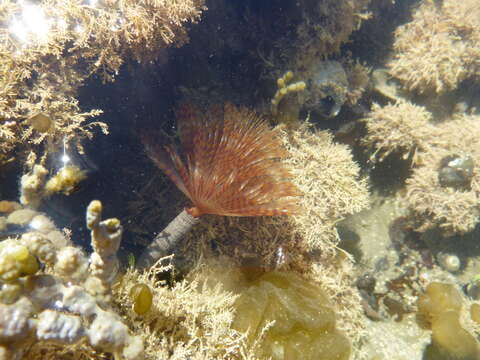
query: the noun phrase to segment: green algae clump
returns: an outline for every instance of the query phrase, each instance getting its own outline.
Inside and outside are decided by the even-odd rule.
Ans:
[[[425,294],[419,297],[418,304],[418,310],[420,318],[426,320],[432,331],[432,345],[427,351],[427,355],[426,359],[439,359],[450,358],[467,360],[471,359],[474,360],[480,358],[480,352],[477,341],[469,332],[462,327],[460,320],[460,313],[463,303],[462,297],[453,285],[433,282],[427,286]]]
[[[480,304],[476,303],[473,303],[470,308],[470,314],[471,318],[475,323],[480,324]]]
[[[146,284],[140,283],[135,285],[131,289],[129,294],[132,301],[132,308],[135,313],[139,315],[143,315],[150,310],[152,304],[153,296],[152,292]]]
[[[0,281],[7,282],[12,282],[23,276],[32,275],[36,273],[39,269],[39,265],[36,259],[25,246],[19,244],[14,240],[6,240],[0,243]]]
[[[326,295],[318,284],[307,280],[295,273],[274,271],[264,274],[248,285],[236,302],[236,315],[233,326],[236,330],[247,334],[249,343],[260,340],[258,357],[266,357],[275,360],[293,360],[297,359],[308,360],[344,360],[349,359],[351,348],[349,341],[335,326],[335,313]]]

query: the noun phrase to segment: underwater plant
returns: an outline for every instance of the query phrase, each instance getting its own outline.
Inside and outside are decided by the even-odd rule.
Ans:
[[[290,180],[291,173],[281,160],[286,157],[286,151],[283,147],[277,129],[272,129],[254,112],[245,108],[239,108],[227,103],[223,109],[217,106],[204,113],[190,105],[183,105],[177,113],[177,123],[180,137],[181,151],[172,145],[163,146],[150,136],[143,136],[143,141],[147,152],[150,157],[191,201],[193,206],[182,211],[153,241],[145,250],[139,260],[139,268],[149,267],[157,260],[168,253],[183,235],[198,222],[198,218],[204,214],[211,214],[227,216],[273,216],[293,214],[299,211],[295,198],[301,194]]]
[[[93,139],[96,128],[108,135],[108,126],[104,121],[92,120],[103,112],[97,108],[85,112],[77,97],[79,88],[95,74],[105,81],[114,81],[122,64],[131,60],[141,63],[148,63],[158,58],[166,48],[173,45],[179,47],[188,42],[186,23],[197,23],[206,7],[203,0],[159,1],[93,1],[85,2],[73,0],[31,1],[19,1],[7,0],[0,3],[0,166],[23,156],[29,156],[28,167],[32,168],[37,157],[44,165],[48,154],[56,153],[65,143],[82,154],[84,150],[81,139]]]
[[[480,53],[478,46],[478,40],[480,36],[480,25],[478,20],[480,13],[480,7],[477,0],[469,0],[460,2],[452,0],[440,1],[424,1],[414,10],[411,21],[397,28],[393,45],[393,56],[387,65],[392,76],[400,80],[406,89],[419,93],[433,93],[440,94],[457,89],[464,80],[478,78]]]

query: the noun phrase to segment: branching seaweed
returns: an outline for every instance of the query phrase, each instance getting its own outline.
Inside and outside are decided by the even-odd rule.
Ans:
[[[82,111],[76,99],[78,88],[93,74],[97,74],[105,81],[113,81],[122,64],[128,59],[144,62],[155,60],[164,48],[171,45],[180,46],[188,40],[184,22],[196,22],[204,8],[204,0],[185,0],[172,2],[156,1],[117,1],[106,0],[91,2],[45,0],[35,4],[5,0],[0,5],[0,164],[11,159],[15,150],[16,154],[33,151],[45,159],[45,155],[58,149],[59,145],[73,140],[81,152],[81,139],[93,137],[93,128],[99,126],[104,133],[108,130],[103,122],[87,122],[88,118],[98,116],[100,110]],[[40,119],[44,121],[40,126],[34,122]]]

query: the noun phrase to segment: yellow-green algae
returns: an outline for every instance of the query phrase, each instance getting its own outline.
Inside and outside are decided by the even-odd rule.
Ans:
[[[307,360],[343,360],[349,359],[351,348],[349,341],[335,326],[336,316],[327,296],[319,285],[293,272],[284,272],[274,271],[263,274],[254,281],[244,283],[245,288],[240,290],[240,296],[236,302],[236,316],[233,324],[234,328],[241,332],[247,333],[248,341],[253,342],[261,338],[258,357],[268,357],[274,360],[294,360],[298,359]]]
[[[132,302],[132,308],[135,313],[139,315],[142,315],[149,311],[152,305],[153,296],[152,292],[148,286],[148,285],[141,283],[134,285],[130,291],[130,295]]]
[[[472,320],[478,324],[480,324],[480,304],[476,303],[475,303],[471,305],[470,310],[470,315]]]
[[[39,269],[39,265],[36,259],[25,246],[19,244],[14,240],[5,240],[0,243],[0,280],[4,282],[9,282],[14,281],[23,276],[35,274]]]
[[[73,191],[74,192],[78,185],[82,180],[86,179],[86,172],[82,170],[77,166],[73,165],[68,165],[63,167],[52,177],[46,182],[45,189],[47,194],[62,193],[66,195],[70,195]]]
[[[425,358],[431,360],[449,359],[476,360],[480,358],[480,352],[478,343],[474,337],[466,330],[462,326],[460,319],[460,314],[463,304],[463,300],[460,294],[453,285],[435,282],[428,285],[425,294],[419,297],[418,304],[418,310],[420,319],[425,320],[432,331],[432,346],[427,350]]]

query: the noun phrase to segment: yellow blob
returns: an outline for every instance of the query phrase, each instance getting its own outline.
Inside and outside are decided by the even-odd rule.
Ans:
[[[470,311],[471,319],[477,323],[478,324],[480,324],[480,304],[476,303],[475,303],[471,305]]]
[[[303,91],[306,87],[306,83],[302,81],[300,81],[291,85],[293,91],[298,91],[296,92]]]
[[[89,204],[88,211],[89,211],[96,214],[100,214],[102,211],[102,203],[98,200],[94,200]]]
[[[69,165],[62,168],[51,178],[47,182],[45,188],[48,195],[61,192],[66,195],[70,195],[76,188],[79,183],[86,178],[86,173],[78,167],[73,165]]]
[[[8,255],[11,255],[17,261],[22,262],[28,259],[29,255],[30,255],[28,249],[24,246],[18,246]]]
[[[132,309],[137,315],[142,315],[149,311],[152,305],[153,295],[149,287],[146,284],[140,283],[135,285],[134,285],[130,291],[130,297],[133,303]]]
[[[0,280],[6,282],[11,282],[16,280],[21,277],[35,274],[39,269],[39,265],[36,259],[25,246],[16,244],[12,242],[6,242],[0,250]]]
[[[21,206],[19,203],[11,201],[3,200],[1,200],[0,203],[0,213],[10,213],[21,208]]]
[[[289,71],[286,72],[283,77],[285,80],[285,82],[289,82],[293,77],[293,72],[289,70]]]
[[[428,285],[425,295],[421,296],[418,301],[418,310],[421,314],[425,315],[430,322],[440,315],[444,312],[449,311],[459,312],[462,306],[462,298],[453,285],[435,282]]]
[[[263,275],[240,292],[240,296],[236,304],[236,316],[232,327],[243,333],[248,333],[248,340],[252,342],[259,339],[260,335],[267,325],[273,323],[266,333],[259,347],[261,352],[259,358],[267,357],[276,360],[333,360],[349,360],[351,349],[350,344],[346,337],[335,328],[335,313],[321,287],[309,281],[294,273],[284,272],[271,272]]]
[[[432,354],[444,354],[451,358],[460,359],[478,359],[480,355],[478,344],[475,338],[467,331],[462,326],[460,322],[460,313],[463,303],[461,295],[453,285],[440,283],[432,283],[427,287],[425,295],[420,296],[417,304],[419,313],[422,316],[428,321],[432,331]],[[431,359],[438,355],[434,355],[426,358]]]
[[[452,311],[448,311],[441,314],[437,320],[432,323],[432,337],[433,341],[442,347],[447,352],[456,358],[461,359],[477,359],[480,354],[477,347],[477,343],[474,337],[461,326],[459,319],[459,314]]]
[[[118,227],[120,226],[120,220],[116,218],[111,218],[104,221],[104,222],[106,225],[107,230],[110,234],[111,233],[118,231]]]

